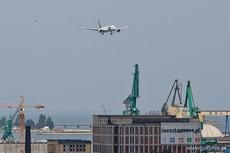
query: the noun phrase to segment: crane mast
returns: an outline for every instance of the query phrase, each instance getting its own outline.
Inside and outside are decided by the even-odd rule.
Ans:
[[[184,105],[185,108],[189,107],[189,112],[190,118],[197,118],[199,117],[197,113],[195,112],[199,110],[199,109],[196,105],[195,107],[195,103],[194,100],[191,86],[191,82],[189,80],[188,82],[186,92],[185,104]]]
[[[167,99],[165,103],[163,105],[161,109],[162,116],[163,115],[175,115],[179,118],[182,118],[182,104],[181,100],[182,94],[182,84],[176,79],[174,82]],[[179,102],[179,106],[178,104],[175,104],[177,95],[178,95]],[[168,105],[168,101],[170,100],[170,97],[172,97],[172,101],[171,105]]]
[[[134,76],[132,90],[131,95],[130,95],[125,99],[123,103],[126,105],[126,109],[127,110],[123,111],[123,115],[139,115],[139,111],[136,106],[137,98],[139,98],[139,73],[138,64],[135,64],[135,73],[133,74]]]

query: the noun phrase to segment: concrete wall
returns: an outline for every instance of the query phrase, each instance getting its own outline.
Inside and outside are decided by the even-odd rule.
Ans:
[[[0,142],[0,153],[24,153],[25,144],[17,141],[14,141],[10,142]],[[35,141],[37,142],[32,142],[31,147],[31,153],[47,153],[47,142],[39,142]]]

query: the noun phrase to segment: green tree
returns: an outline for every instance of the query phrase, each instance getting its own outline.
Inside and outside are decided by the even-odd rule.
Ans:
[[[171,150],[167,149],[165,150],[162,151],[164,152],[158,152],[161,153],[172,153]],[[159,153],[156,151],[152,150],[152,153]]]
[[[40,114],[39,117],[39,119],[37,123],[36,124],[36,129],[39,129],[44,127],[45,126],[46,116],[44,114]]]
[[[166,149],[167,150],[165,150],[161,153],[172,153],[171,150]]]
[[[12,124],[15,126],[20,126],[20,116],[19,113],[15,119],[15,122]]]
[[[4,127],[6,123],[6,117],[2,117],[0,120],[0,128]]]
[[[50,129],[52,130],[54,127],[54,123],[51,118],[52,117],[48,117],[46,121],[46,124],[44,125],[49,126]]]
[[[25,123],[25,126],[30,126],[32,130],[33,129],[35,128],[35,124],[33,120],[31,119],[27,119]]]

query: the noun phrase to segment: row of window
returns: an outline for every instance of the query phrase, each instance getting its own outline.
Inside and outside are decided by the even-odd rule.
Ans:
[[[85,152],[86,150],[86,145],[63,145],[63,152]]]
[[[100,123],[108,123],[108,121],[109,119],[98,119],[97,122]],[[114,124],[117,124],[118,122],[118,120],[112,120],[110,119],[110,122]]]
[[[96,134],[111,134],[109,135],[113,134],[128,135],[154,135],[152,134],[156,135],[160,135],[161,134],[161,130],[160,127],[143,127],[139,126],[133,127],[125,127],[109,126],[94,126],[93,129],[93,133]]]
[[[113,136],[115,137],[109,136],[95,136],[93,137],[93,141],[94,143],[111,144],[154,144],[152,143],[156,144],[159,144],[160,142],[161,137],[159,136]]]

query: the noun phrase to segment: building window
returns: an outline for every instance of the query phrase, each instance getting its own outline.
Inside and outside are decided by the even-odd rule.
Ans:
[[[152,135],[153,135],[153,127],[150,127],[150,129],[149,134]]]
[[[148,136],[145,136],[145,144],[148,144]]]
[[[128,135],[129,135],[129,127],[125,127],[125,134]]]
[[[130,144],[134,144],[134,136],[131,136],[130,139]]]
[[[139,127],[135,127],[135,134],[138,135],[139,133]]]
[[[117,135],[118,133],[118,127],[114,127],[114,134]]]
[[[149,138],[149,144],[153,144],[153,137],[151,135]]]
[[[143,135],[143,127],[140,127],[140,135]]]
[[[145,135],[148,135],[148,127],[145,127]]]
[[[114,144],[118,144],[118,137],[116,136],[114,136]]]
[[[73,145],[69,145],[69,151],[72,152],[73,150]]]
[[[140,144],[144,144],[144,141],[143,136],[140,136]]]
[[[145,152],[148,153],[148,147],[149,146],[145,145]]]
[[[139,148],[136,144],[135,149],[135,153],[139,152]]]
[[[86,146],[84,144],[83,146],[83,150],[85,153],[86,149]]]
[[[130,152],[133,153],[134,151],[134,146],[130,146]]]
[[[77,151],[76,150],[76,145],[73,145],[73,152]]]
[[[156,136],[154,136],[154,144],[158,144],[158,137]]]
[[[127,135],[125,138],[125,144],[129,144],[129,137]]]
[[[130,127],[130,135],[134,135],[134,127]]]
[[[69,146],[67,145],[63,145],[63,152],[69,152]]]
[[[156,127],[154,127],[154,135],[158,135],[158,128]]]
[[[139,140],[138,136],[135,136],[135,144],[136,144],[140,143],[137,141]]]

